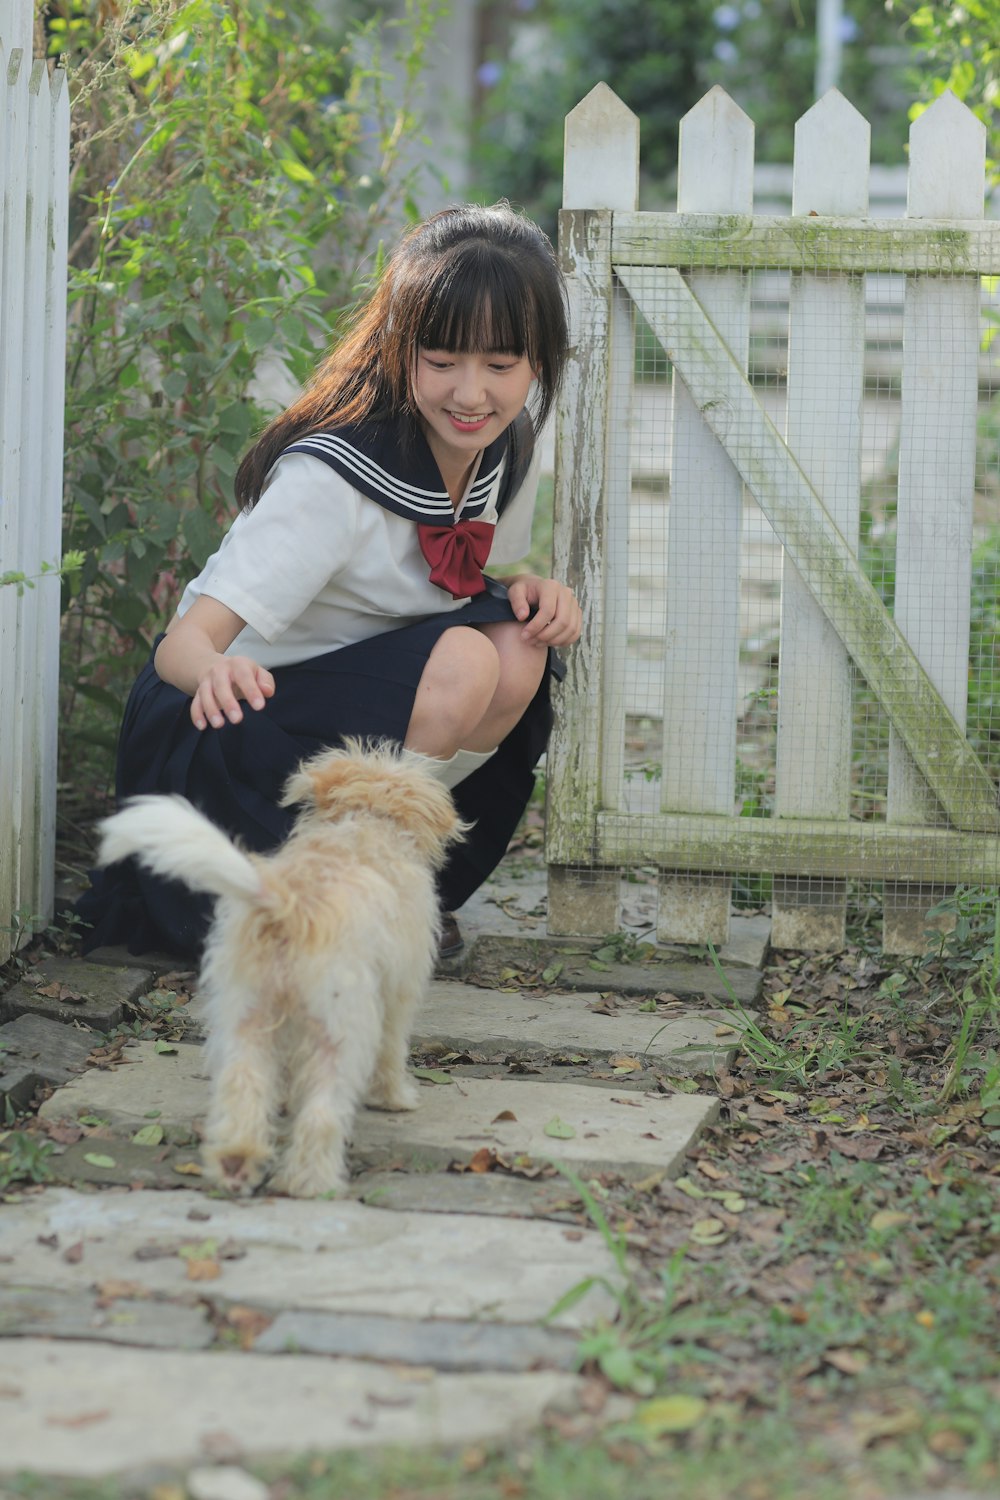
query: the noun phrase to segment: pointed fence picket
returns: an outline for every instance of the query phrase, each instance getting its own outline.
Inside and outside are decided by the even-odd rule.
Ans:
[[[64,74],[32,56],[34,8],[30,0],[2,0],[0,7],[0,113],[4,122],[0,149],[0,213],[0,493],[0,961],[10,955],[16,931],[50,918],[53,908],[59,619],[59,580],[51,571],[60,564],[69,159],[69,106]],[[31,586],[4,580],[5,575],[23,575]]]
[[[848,881],[883,886],[886,943],[892,952],[922,948],[929,905],[957,882],[997,883],[1000,873],[999,765],[985,766],[965,735],[980,349],[982,278],[1000,275],[1000,228],[984,219],[984,128],[949,94],[913,124],[906,218],[868,218],[869,126],[834,89],[798,123],[791,217],[753,215],[753,124],[716,88],[682,121],[676,214],[638,212],[621,186],[637,179],[635,117],[601,84],[566,119],[566,199],[559,232],[574,325],[572,354],[557,421],[555,560],[581,593],[587,625],[573,653],[548,761],[550,930],[589,936],[614,929],[621,867],[654,866],[658,874],[658,937],[686,943],[726,939],[734,875],[772,885],[774,942],[787,947],[830,949],[843,944]],[[740,674],[740,582],[749,496],[762,534],[783,545],[772,807],[739,816],[735,726],[745,706]],[[866,390],[871,383],[865,288],[904,281],[894,596],[873,586],[859,553]],[[638,382],[630,318],[638,311],[672,367],[672,385],[654,398],[665,406],[661,458],[641,462],[668,475],[659,507],[644,493],[636,435],[653,398]],[[786,284],[786,352],[780,393],[755,387],[748,347],[756,276]],[[858,706],[888,729],[882,815],[851,812],[859,761]],[[629,779],[625,741],[641,714],[661,722],[661,762],[653,789]],[[644,650],[659,650],[659,689],[629,632],[643,610]],[[586,175],[595,139],[601,141],[600,179]],[[629,697],[640,666],[646,675],[642,708]]]

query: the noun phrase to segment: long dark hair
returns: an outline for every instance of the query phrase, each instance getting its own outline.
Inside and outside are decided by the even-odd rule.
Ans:
[[[306,433],[366,420],[417,419],[412,390],[414,355],[419,346],[452,352],[499,353],[528,357],[538,376],[531,417],[537,434],[552,408],[564,365],[568,338],[564,285],[550,240],[537,226],[503,202],[490,206],[469,205],[443,209],[406,234],[391,257],[372,296],[355,317],[345,336],[319,367],[302,396],[268,426],[243,459],[235,477],[235,493],[241,507],[251,508],[259,499],[267,474],[283,450]]]

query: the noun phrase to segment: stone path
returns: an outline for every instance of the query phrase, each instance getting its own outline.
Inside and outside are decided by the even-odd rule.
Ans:
[[[580,1330],[614,1312],[619,1269],[602,1235],[582,1218],[574,1185],[552,1162],[586,1178],[605,1173],[639,1183],[679,1172],[687,1148],[718,1111],[718,1101],[689,1083],[725,1059],[738,1039],[719,1009],[728,998],[714,970],[680,955],[634,951],[625,963],[597,961],[587,945],[547,939],[539,875],[520,881],[502,873],[463,914],[467,952],[436,978],[422,1016],[416,1048],[424,1080],[421,1108],[407,1117],[362,1111],[352,1144],[352,1194],[338,1201],[230,1200],[203,1190],[196,1134],[206,1093],[197,1002],[185,1008],[185,1038],[167,1052],[149,1039],[127,1044],[116,1067],[86,1066],[96,1037],[117,1025],[166,964],[105,953],[110,963],[46,962],[41,983],[23,982],[0,997],[0,1092],[23,1109],[42,1079],[54,1088],[39,1112],[64,1139],[52,1163],[55,1182],[11,1198],[0,1209],[0,1392],[4,1422],[0,1475],[25,1468],[52,1475],[94,1476],[162,1466],[173,1471],[312,1448],[473,1443],[525,1432],[551,1406],[574,1412],[582,1394],[574,1354]],[[767,930],[741,924],[723,960],[732,992],[752,1004]],[[650,1092],[646,1067],[677,1082],[676,1092]],[[589,1289],[550,1318],[551,1310],[584,1281]],[[537,986],[538,974],[556,972],[557,991]]]

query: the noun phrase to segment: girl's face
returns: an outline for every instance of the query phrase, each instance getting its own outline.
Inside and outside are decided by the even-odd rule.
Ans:
[[[464,471],[479,451],[501,435],[524,407],[535,373],[527,357],[494,352],[482,353],[456,353],[419,347],[416,358],[413,394],[427,440],[441,469]]]

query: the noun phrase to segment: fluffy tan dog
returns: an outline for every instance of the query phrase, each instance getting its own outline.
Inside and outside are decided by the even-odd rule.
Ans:
[[[392,747],[367,747],[353,742],[304,762],[285,788],[282,805],[305,805],[287,842],[269,857],[245,853],[181,797],[139,796],[103,823],[99,860],[106,865],[133,856],[149,869],[219,897],[201,968],[201,988],[208,1004],[211,1097],[202,1146],[207,1176],[234,1192],[249,1193],[263,1180],[276,1153],[278,1113],[284,1105],[290,1116],[287,1146],[270,1185],[298,1198],[341,1189],[346,1185],[345,1148],[361,1100],[388,1111],[416,1108],[418,1087],[407,1074],[408,1047],[415,1015],[433,968],[440,928],[434,877],[448,845],[465,831],[448,792],[426,771],[424,758]]]

